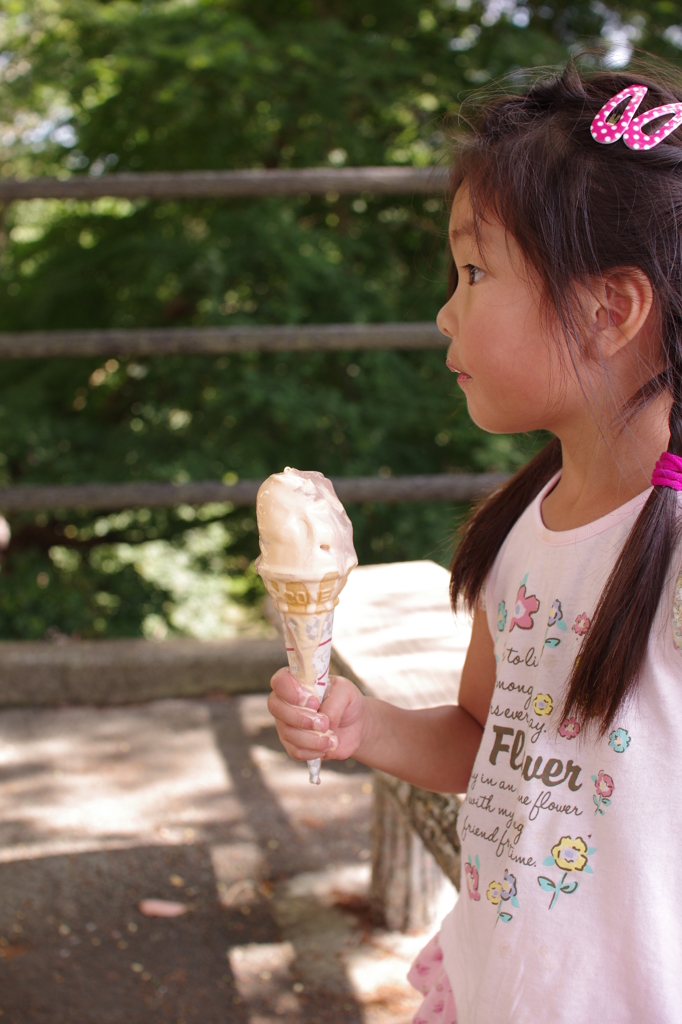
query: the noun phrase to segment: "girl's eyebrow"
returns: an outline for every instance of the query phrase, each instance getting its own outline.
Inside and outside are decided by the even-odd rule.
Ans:
[[[462,237],[474,237],[476,233],[473,221],[469,221],[459,227],[450,228],[450,238],[453,242]]]

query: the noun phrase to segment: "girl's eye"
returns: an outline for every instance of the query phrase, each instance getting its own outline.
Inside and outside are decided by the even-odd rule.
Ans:
[[[484,274],[484,271],[472,264],[466,264],[463,269],[467,271],[469,278],[469,285],[475,285],[479,281]]]

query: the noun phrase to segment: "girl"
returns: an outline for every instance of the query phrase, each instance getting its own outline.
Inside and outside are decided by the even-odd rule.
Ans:
[[[678,541],[678,492],[682,487],[682,129],[682,93],[660,80],[622,72],[582,76],[571,65],[559,78],[536,81],[524,95],[492,101],[456,157],[450,232],[453,259],[452,292],[437,321],[450,341],[447,362],[465,393],[471,418],[491,433],[549,430],[555,437],[528,465],[478,509],[465,531],[452,564],[451,598],[473,610],[473,628],[457,705],[410,712],[365,697],[346,679],[336,677],[321,709],[284,669],[273,678],[270,704],[284,747],[296,759],[350,757],[432,791],[467,792],[458,820],[465,880],[458,904],[414,965],[410,978],[426,997],[414,1021],[471,1024],[682,1021],[682,915],[678,895],[682,826],[674,797],[682,785],[682,556]]]

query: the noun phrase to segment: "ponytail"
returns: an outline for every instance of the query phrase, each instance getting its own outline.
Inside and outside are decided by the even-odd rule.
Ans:
[[[568,683],[561,719],[572,715],[583,725],[592,720],[598,722],[600,736],[605,734],[619,709],[625,704],[635,688],[644,662],[649,638],[680,531],[677,490],[656,485],[638,516],[603,590]],[[668,452],[682,456],[682,368],[668,384],[674,400],[669,415],[670,437]]]
[[[453,609],[461,599],[468,610],[473,611],[498,553],[508,533],[524,511],[546,484],[562,468],[561,443],[555,438],[505,484],[479,505],[472,516],[460,531],[460,541],[451,564],[450,598]]]

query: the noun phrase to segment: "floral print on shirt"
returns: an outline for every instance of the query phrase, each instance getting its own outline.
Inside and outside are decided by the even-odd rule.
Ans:
[[[480,865],[478,856],[476,856],[473,863],[470,856],[464,866],[468,894],[470,898],[475,901],[480,901],[480,894],[478,890]]]
[[[544,866],[555,866],[564,872],[558,883],[545,876],[538,876],[538,883],[543,890],[553,893],[549,906],[550,911],[554,906],[560,893],[569,894],[575,893],[579,886],[579,881],[572,879],[566,883],[567,875],[577,872],[593,873],[588,861],[588,857],[595,853],[596,849],[588,846],[582,837],[573,838],[568,835],[560,838],[551,851],[551,855],[542,862]]]
[[[553,705],[551,694],[537,694],[534,698],[532,704],[534,710],[538,716],[546,716],[552,713]]]
[[[507,903],[516,908],[520,907],[517,897],[517,878],[505,868],[503,882],[491,881],[486,894],[487,898],[497,909],[496,925],[499,920],[506,924],[513,919],[513,915],[504,907]]]
[[[608,745],[617,753],[623,753],[629,746],[631,742],[631,737],[625,728],[619,728],[610,733]]]
[[[570,717],[565,719],[559,729],[559,734],[566,739],[574,739],[580,732],[580,724],[575,717]]]
[[[584,636],[588,632],[591,622],[587,614],[583,612],[577,616],[572,628],[575,633],[580,636]]]
[[[592,780],[595,784],[596,794],[592,797],[596,807],[595,814],[604,814],[603,806],[609,806],[611,802],[610,798],[615,788],[613,778],[607,774],[601,769],[598,774],[592,776]]]
[[[536,595],[526,594],[527,573],[517,592],[513,614],[509,627],[509,633],[516,627],[520,629],[529,630],[533,628],[534,624],[532,616],[540,609],[540,603]]]

